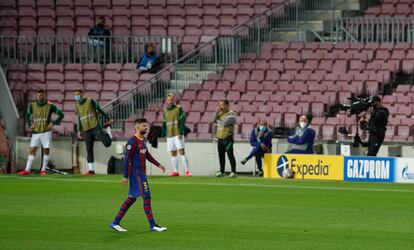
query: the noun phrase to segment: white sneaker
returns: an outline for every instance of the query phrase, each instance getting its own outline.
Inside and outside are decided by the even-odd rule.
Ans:
[[[231,172],[227,177],[228,178],[237,178],[237,174],[235,172]]]
[[[160,232],[166,231],[168,229],[165,227],[163,227],[156,224],[155,226],[154,226],[150,229],[151,231]]]
[[[127,230],[123,228],[119,225],[113,224],[111,224],[110,227],[111,228],[115,230],[115,231],[122,232],[126,232]]]
[[[111,129],[109,126],[105,128],[107,134],[109,135],[110,139],[112,139],[112,136]]]

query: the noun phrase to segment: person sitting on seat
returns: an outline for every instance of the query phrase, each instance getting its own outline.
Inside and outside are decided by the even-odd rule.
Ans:
[[[140,59],[137,65],[137,70],[139,74],[146,73],[155,73],[158,69],[159,64],[160,66],[160,59],[156,54],[154,50],[155,50],[155,48],[153,44],[146,44],[145,47],[145,53]]]
[[[262,159],[265,153],[271,153],[271,149],[272,145],[271,143],[272,139],[272,132],[269,128],[267,123],[265,120],[261,120],[258,124],[256,128],[251,131],[250,139],[250,143],[253,148],[250,154],[246,158],[241,161],[241,164],[244,165],[254,156],[256,161],[257,167],[258,169],[257,176],[262,176],[263,174],[262,163]]]
[[[290,154],[313,154],[313,146],[315,138],[316,133],[314,129],[310,127],[309,120],[306,116],[300,116],[297,126],[290,131],[288,138],[289,146],[289,150],[285,153]]]

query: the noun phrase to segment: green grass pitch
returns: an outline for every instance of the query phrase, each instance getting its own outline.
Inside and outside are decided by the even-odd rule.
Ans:
[[[120,175],[83,177],[77,175],[61,176],[57,175],[20,177],[0,175],[0,249],[222,249],[414,249],[414,185],[280,180],[259,179],[255,178],[221,179],[210,177],[175,178],[161,177],[149,177],[152,196],[152,205],[155,218],[158,224],[168,227],[168,231],[163,233],[151,233],[142,208],[142,199],[137,200],[125,216],[121,224],[128,232],[119,234],[108,227],[127,195],[127,189],[121,186]]]

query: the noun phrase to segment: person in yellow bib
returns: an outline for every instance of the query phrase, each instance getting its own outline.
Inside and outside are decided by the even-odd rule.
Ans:
[[[174,94],[168,94],[166,98],[166,102],[167,106],[163,111],[162,137],[166,137],[167,149],[171,154],[171,159],[173,168],[173,172],[168,176],[179,176],[178,167],[177,150],[181,157],[181,159],[185,169],[185,176],[190,177],[191,173],[189,169],[189,163],[188,158],[185,154],[184,142],[185,118],[185,114],[181,106],[175,104],[175,98]]]
[[[30,144],[29,154],[25,170],[19,172],[18,175],[29,175],[33,164],[38,147],[43,147],[43,159],[42,166],[40,171],[40,175],[46,175],[46,168],[48,164],[50,159],[49,155],[52,137],[52,129],[54,125],[59,125],[64,116],[60,109],[46,99],[45,90],[38,90],[36,94],[36,101],[30,104],[26,113],[26,121],[27,125],[32,131],[32,136]],[[52,121],[51,117],[54,112],[58,117],[56,120]]]
[[[111,145],[112,141],[110,126],[112,122],[111,118],[103,111],[97,101],[90,98],[84,96],[83,90],[79,89],[75,90],[76,110],[78,117],[78,139],[82,139],[84,138],[86,146],[87,152],[88,172],[83,175],[86,176],[95,175],[94,160],[94,151],[93,153],[95,139],[97,139],[101,141],[105,147],[109,147]],[[98,112],[107,120],[106,125],[105,132],[103,129],[98,117]]]
[[[218,177],[225,177],[225,156],[226,151],[230,162],[231,168],[231,173],[226,177],[231,178],[237,178],[236,169],[236,163],[234,155],[233,147],[234,141],[234,127],[236,123],[236,116],[234,112],[229,109],[229,102],[226,98],[219,101],[219,104],[214,115],[213,123],[216,127],[216,135],[218,146],[218,151],[220,167],[220,171],[215,175]]]

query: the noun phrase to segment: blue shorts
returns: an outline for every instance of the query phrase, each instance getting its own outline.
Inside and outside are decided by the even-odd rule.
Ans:
[[[144,198],[151,198],[150,191],[147,179],[145,175],[143,176],[134,174],[130,176],[129,183],[130,183],[129,190],[129,196],[135,198],[142,196]]]

